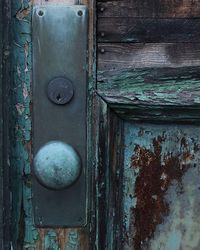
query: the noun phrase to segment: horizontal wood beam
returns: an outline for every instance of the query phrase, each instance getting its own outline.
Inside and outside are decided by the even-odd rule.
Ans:
[[[36,5],[41,5],[45,4],[46,5],[57,4],[55,5],[60,4],[65,4],[69,5],[78,4],[79,2],[79,0],[58,0],[60,1],[56,0],[33,0],[33,4]]]
[[[98,71],[115,70],[121,70],[133,68],[154,67],[179,67],[196,66],[200,66],[200,43],[149,43],[145,44],[141,43],[98,43]]]
[[[155,106],[137,105],[133,106],[117,104],[109,104],[110,108],[122,119],[128,121],[140,121],[144,122],[163,123],[163,122],[167,123],[186,124],[199,125],[200,123],[200,109],[198,106],[197,108],[191,107],[183,107],[185,106],[180,107],[164,106],[165,107]]]
[[[189,18],[131,18],[127,17],[121,18],[115,18],[98,18],[98,33],[97,31],[98,38],[98,42],[141,42],[146,43],[161,42],[165,43],[174,42],[200,42],[200,18],[193,19]]]
[[[200,17],[200,1],[188,0],[183,0],[179,1],[175,0],[142,0],[144,1],[138,0],[111,0],[113,1],[107,0],[101,0],[97,2],[98,12],[98,17],[128,17],[157,18],[193,18]]]
[[[200,107],[200,67],[186,67],[184,68],[157,68],[135,69],[131,69],[123,71],[110,71],[98,72],[98,85],[97,90],[104,100],[110,104],[125,105],[130,105],[134,106],[138,105],[151,106],[158,106],[162,107],[167,106],[181,107],[192,106]]]

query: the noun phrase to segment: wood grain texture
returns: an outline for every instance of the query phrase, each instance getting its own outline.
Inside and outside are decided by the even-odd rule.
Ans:
[[[200,65],[200,43],[182,43],[178,44],[174,43],[162,44],[156,44],[152,43],[144,44],[122,43],[99,43],[98,46],[98,71],[115,70],[120,70],[132,68],[153,67],[177,67],[196,66]]]
[[[200,71],[199,67],[186,67],[184,68],[160,68],[133,69],[122,71],[107,71],[98,73],[98,86],[97,90],[99,95],[119,114],[130,119],[132,116],[132,119],[167,120],[167,119],[171,121],[176,120],[199,121],[200,113]]]
[[[71,5],[80,3],[79,2],[79,0],[58,0],[60,1],[56,0],[32,0],[34,5],[44,5],[44,4],[46,5],[57,4],[55,5],[60,4],[66,4]]]
[[[2,67],[3,59],[2,61],[3,55],[3,24],[2,26],[3,20],[3,13],[1,10],[0,14],[0,67],[1,65],[0,70],[0,117],[1,121],[0,128],[0,245],[3,246],[4,246],[3,232],[3,205],[4,207],[3,200],[3,125],[2,127],[3,123],[2,104],[2,99],[3,95],[2,90]],[[3,9],[2,0],[0,3],[0,9],[2,10]]]
[[[131,42],[154,43],[161,42],[165,43],[182,42],[200,42],[200,19],[178,18],[173,18],[169,19],[163,18],[131,18],[125,17],[123,18],[98,18],[98,42]]]
[[[194,17],[200,17],[200,2],[197,0],[196,1],[190,0],[143,0],[145,1],[137,0],[117,0],[109,1],[100,0],[98,3],[98,17],[131,17],[154,18],[173,18],[177,17],[178,18],[189,17],[187,18]]]
[[[2,220],[3,224],[3,228],[0,238],[3,242],[1,248],[6,250],[10,250],[10,221],[11,211],[10,196],[8,195],[10,192],[10,166],[9,155],[10,151],[9,144],[10,146],[9,134],[10,130],[9,126],[10,104],[10,99],[11,71],[11,43],[10,38],[11,34],[10,30],[11,18],[11,2],[8,0],[2,0],[1,3],[1,36],[1,67],[0,71],[1,77],[1,91],[0,89],[1,97],[1,115],[0,113],[1,123],[0,127],[1,129],[1,150],[0,148],[1,156],[1,165],[0,167],[3,180],[2,179],[1,195],[3,191],[3,196],[0,202],[1,206],[1,215],[3,215]]]
[[[105,102],[98,96],[96,94],[94,98],[95,104],[94,124],[96,130],[94,134],[95,138],[93,137],[94,148],[96,148],[95,161],[95,165],[92,167],[96,168],[95,175],[95,206],[96,228],[95,249],[119,249],[122,244],[121,239],[122,232],[121,209],[121,187],[119,184],[121,183],[123,158],[122,150],[123,136],[123,121],[116,116],[109,108],[106,102]]]
[[[113,71],[103,72],[104,73],[99,72],[98,77],[98,92],[100,93],[108,99],[112,100],[112,96],[115,97],[119,97],[120,102],[133,104],[160,105],[172,105],[177,106],[186,105],[191,106],[200,104],[200,67],[186,67],[184,68],[166,68],[132,69],[125,71],[117,72]]]

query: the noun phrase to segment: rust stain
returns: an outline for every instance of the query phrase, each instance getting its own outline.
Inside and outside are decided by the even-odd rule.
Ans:
[[[65,250],[66,248],[66,246],[68,238],[68,234],[70,229],[58,229],[56,230],[57,236],[57,241],[60,248],[60,250]]]
[[[78,238],[79,246],[79,250],[92,249],[90,245],[89,247],[89,241],[88,234],[86,230],[87,229],[82,228],[84,229],[80,229],[76,230],[78,231]]]
[[[161,159],[162,145],[164,138],[159,136],[153,140],[153,145],[154,151],[149,150],[138,145],[135,145],[134,154],[131,160],[133,169],[139,169],[139,174],[136,180],[135,196],[137,199],[136,207],[132,209],[132,223],[131,228],[134,228],[134,233],[133,237],[134,243],[134,249],[137,250],[141,249],[143,244],[147,244],[148,240],[152,237],[158,224],[162,223],[163,217],[169,213],[169,204],[166,203],[165,198],[166,191],[173,180],[177,180],[181,184],[181,178],[190,166],[187,163],[188,160],[194,159],[194,155],[189,153],[186,141],[183,137],[181,144],[183,151],[180,155],[174,156],[170,153]]]
[[[30,9],[31,11],[30,7],[26,8],[22,8],[17,11],[16,15],[16,19],[21,20],[22,20],[27,16],[30,14]]]
[[[56,236],[56,241],[60,250],[66,250],[66,248],[68,244],[68,238],[70,231],[77,231],[78,235],[78,239],[79,247],[80,250],[89,249],[89,245],[88,240],[87,230],[83,229],[79,229],[73,228],[75,229],[67,228],[57,228],[56,230],[55,228]],[[37,249],[40,250],[45,250],[45,236],[50,232],[48,231],[52,229],[39,229],[39,236],[37,242]]]
[[[37,249],[40,250],[45,250],[45,240],[44,240],[46,232],[47,232],[47,229],[39,229],[39,235],[37,243]]]
[[[29,162],[32,162],[32,141],[30,140],[26,142],[25,147],[28,153]]]

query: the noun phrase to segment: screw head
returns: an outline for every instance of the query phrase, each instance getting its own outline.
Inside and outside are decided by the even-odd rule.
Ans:
[[[42,185],[50,189],[56,190],[60,190],[66,188],[70,186],[77,180],[80,175],[81,171],[81,160],[78,154],[73,147],[63,142],[59,141],[51,141],[40,148],[35,157],[33,162],[34,168],[34,172],[37,179]]]
[[[68,79],[64,77],[57,77],[50,81],[48,85],[48,96],[49,98],[53,103],[63,105],[69,102],[72,98],[74,94],[74,91],[72,82]]]

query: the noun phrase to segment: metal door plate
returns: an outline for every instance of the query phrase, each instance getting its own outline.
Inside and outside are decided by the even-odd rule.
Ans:
[[[49,189],[40,184],[34,176],[33,178],[33,195],[34,215],[35,225],[43,227],[49,227],[82,226],[86,224],[86,182],[85,178],[86,172],[86,102],[87,80],[87,22],[88,18],[87,7],[80,5],[69,6],[63,5],[54,6],[50,5],[34,6],[32,23],[33,23],[33,121],[33,157],[42,146],[51,141],[61,141],[70,145],[79,153],[82,165],[82,170],[79,178],[74,184],[67,188],[59,191]],[[50,82],[57,77],[62,77],[70,80],[73,86],[73,97],[63,105],[58,105],[50,100],[48,94],[48,87]]]

